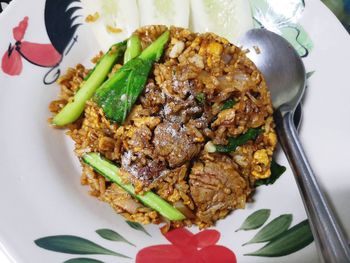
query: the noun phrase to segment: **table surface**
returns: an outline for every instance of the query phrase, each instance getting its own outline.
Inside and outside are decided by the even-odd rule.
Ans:
[[[350,0],[322,0],[323,3],[327,5],[330,9],[338,18],[342,23],[349,33],[350,33]],[[10,261],[6,255],[0,250],[0,262],[3,263],[15,263]],[[0,0],[0,13],[6,8],[8,4],[10,4],[11,0]]]

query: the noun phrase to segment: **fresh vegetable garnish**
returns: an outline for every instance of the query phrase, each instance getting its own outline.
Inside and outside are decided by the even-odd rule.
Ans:
[[[230,109],[237,103],[234,99],[230,99],[226,101],[225,101],[221,108],[221,112],[223,110]]]
[[[230,142],[226,145],[215,145],[215,152],[226,153],[232,152],[235,151],[238,146],[241,146],[247,143],[248,141],[256,139],[258,135],[262,133],[262,129],[260,128],[249,128],[247,132],[235,138],[233,137],[228,138],[228,142]]]
[[[98,18],[94,21],[87,21],[90,28],[97,42],[103,51],[106,51],[112,44],[120,42],[128,38],[136,29],[140,27],[139,18],[139,12],[138,5],[136,0],[100,0],[102,1],[94,0],[80,0],[83,11],[85,17],[92,15],[98,14]]]
[[[163,50],[165,45],[168,41],[170,36],[170,32],[168,31],[166,31],[159,37],[149,46],[140,54],[139,58],[146,60],[150,60],[157,61],[159,60],[163,53]]]
[[[141,26],[150,25],[159,25],[176,26],[186,28],[189,26],[190,6],[189,0],[138,0],[139,13]]]
[[[141,51],[142,51],[141,42],[138,36],[136,35],[132,35],[128,40],[127,44],[127,48],[124,55],[124,64],[125,64],[132,59],[140,55]]]
[[[229,41],[234,43],[240,36],[253,27],[253,23],[249,1],[245,0],[190,0],[191,16],[191,29],[196,32],[213,32],[228,39]]]
[[[132,107],[141,93],[147,80],[149,73],[152,69],[153,63],[159,60],[163,52],[164,47],[169,38],[169,31],[166,31],[154,42],[149,46],[137,57],[132,59],[124,65],[109,79],[98,89],[94,97],[95,102],[102,108],[107,118],[108,118],[120,124],[122,124],[125,120]]]
[[[73,98],[73,100],[66,105],[52,120],[52,124],[59,126],[63,126],[73,122],[79,118],[84,109],[86,101],[90,99],[103,82],[104,82],[116,61],[122,56],[126,48],[126,41],[113,45],[107,53],[103,56],[99,62],[94,68],[91,74],[85,79],[80,88]]]
[[[106,117],[120,124],[124,122],[133,105],[142,91],[147,80],[148,76],[153,64],[151,60],[143,60],[139,58],[135,58],[126,63],[113,77],[106,81],[96,93],[94,97],[95,102],[102,108]]]
[[[275,160],[273,160],[271,161],[271,165],[270,167],[271,173],[270,177],[269,177],[265,179],[260,179],[255,181],[255,186],[268,185],[272,184],[286,171],[286,167],[283,166],[278,164]]]
[[[159,196],[151,191],[147,191],[142,195],[136,194],[133,185],[124,183],[122,179],[119,175],[119,168],[113,164],[109,161],[103,158],[97,153],[86,153],[82,158],[82,160],[100,174],[118,185],[132,196],[140,201],[145,205],[153,209],[163,216],[169,219],[169,220],[176,221],[185,219],[185,216],[179,211]]]

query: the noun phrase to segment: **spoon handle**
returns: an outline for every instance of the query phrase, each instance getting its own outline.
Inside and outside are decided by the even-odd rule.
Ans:
[[[275,115],[276,129],[279,141],[287,157],[296,179],[312,229],[318,251],[321,252],[324,262],[329,263],[343,263],[350,262],[350,250],[344,234],[341,229],[317,182],[316,178],[308,161],[298,137],[293,121],[293,112],[283,112],[280,110],[276,110]]]

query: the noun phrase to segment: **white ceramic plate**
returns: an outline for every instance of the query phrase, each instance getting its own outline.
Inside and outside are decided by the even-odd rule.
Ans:
[[[92,258],[74,262],[133,262],[137,259],[139,263],[151,262],[146,257],[163,257],[159,262],[234,262],[234,254],[238,262],[318,262],[314,242],[292,253],[281,248],[274,249],[275,258],[243,255],[261,249],[265,244],[241,245],[253,237],[260,229],[235,232],[247,217],[257,211],[258,221],[263,221],[263,209],[270,209],[270,216],[264,225],[283,214],[293,214],[292,226],[298,225],[306,216],[292,173],[283,154],[278,155],[278,161],[288,167],[286,172],[274,185],[259,187],[254,197],[255,201],[247,205],[247,209],[235,211],[209,231],[203,231],[193,237],[199,231],[195,227],[175,233],[167,239],[160,233],[159,226],[150,225],[140,229],[139,225],[130,226],[107,205],[87,195],[88,188],[80,186],[80,166],[73,154],[73,143],[62,131],[51,129],[47,123],[49,102],[57,96],[58,88],[56,84],[43,84],[54,81],[58,67],[62,72],[68,67],[86,60],[99,50],[85,25],[79,26],[72,36],[78,38],[68,54],[52,50],[47,28],[60,21],[64,23],[63,18],[49,12],[48,21],[44,20],[45,0],[30,1],[14,0],[0,16],[0,55],[8,54],[9,43],[16,44],[12,31],[27,15],[28,23],[24,36],[23,26],[17,30],[16,39],[21,41],[20,55],[14,47],[11,62],[5,62],[5,69],[0,70],[0,147],[1,180],[0,199],[0,247],[13,262],[61,262],[76,258]],[[350,142],[348,135],[350,128],[350,114],[348,80],[350,56],[350,38],[339,22],[321,2],[316,0],[307,0],[305,8],[302,0],[286,1],[270,1],[271,5],[267,10],[259,0],[254,13],[256,19],[270,29],[280,32],[292,42],[304,58],[307,71],[316,71],[309,79],[309,85],[304,102],[304,115],[300,135],[307,154],[316,173],[348,235],[350,234],[350,211],[347,204],[350,199],[350,167],[349,156]],[[122,242],[114,242],[103,238],[94,231],[102,228],[116,231],[135,246]],[[191,248],[189,256],[183,248],[170,245],[170,241],[175,243],[179,238]],[[131,258],[118,257],[112,251],[120,253]],[[49,44],[44,46],[33,45],[27,42]],[[286,27],[282,27],[281,18],[288,22]],[[19,75],[13,76],[5,74],[3,70]],[[60,47],[69,48],[67,40]],[[59,66],[48,72],[61,59]],[[152,249],[148,246],[168,245]],[[65,242],[56,242],[58,237]],[[24,67],[20,70],[20,62]],[[171,256],[177,260],[171,261]]]

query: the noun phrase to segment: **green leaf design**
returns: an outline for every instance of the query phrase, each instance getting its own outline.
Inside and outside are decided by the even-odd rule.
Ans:
[[[296,50],[301,57],[306,57],[309,53],[309,52],[313,47],[312,41],[311,41],[306,32],[299,24],[291,24],[288,26],[286,26],[280,29],[280,33]]]
[[[293,217],[292,214],[284,214],[274,219],[261,229],[251,240],[244,244],[243,245],[243,246],[248,244],[265,242],[270,241],[278,236],[287,230],[290,226],[292,222]]]
[[[77,236],[67,235],[58,235],[56,236],[50,236],[41,238],[34,241],[36,245],[44,249],[63,253],[74,254],[100,254],[116,256],[125,258],[129,258],[129,257],[119,253],[112,251],[101,246],[86,239]]]
[[[125,222],[132,228],[136,230],[141,231],[148,235],[149,236],[151,236],[145,229],[142,225],[136,222],[128,221]]]
[[[297,23],[305,7],[305,4],[303,0],[295,1],[280,1],[258,0],[250,0],[254,20],[256,27],[262,27],[279,34],[289,41],[297,51],[301,57],[306,57],[313,48],[313,44],[307,33],[300,24]]]
[[[251,230],[256,229],[260,227],[266,222],[270,215],[271,211],[270,209],[260,209],[248,216],[239,229],[236,230],[236,232],[240,230]]]
[[[311,72],[307,72],[306,75],[306,79],[308,79],[316,72],[314,71],[309,71]]]
[[[302,249],[310,244],[314,240],[313,237],[308,220],[305,220],[300,223],[294,226],[280,235],[276,238],[260,249],[252,253],[244,254],[248,256],[273,257],[278,257],[288,255]]]
[[[70,259],[63,262],[64,263],[105,263],[102,261],[90,258],[72,258],[74,259]]]
[[[127,243],[133,246],[135,246],[135,245],[127,240],[122,236],[118,233],[112,230],[108,229],[100,229],[95,232],[103,238],[112,241],[119,241]]]
[[[275,183],[280,176],[286,171],[286,167],[283,166],[278,164],[275,160],[272,160],[270,168],[271,170],[271,176],[265,179],[259,179],[255,181],[255,186],[257,187],[263,185],[269,185]]]

